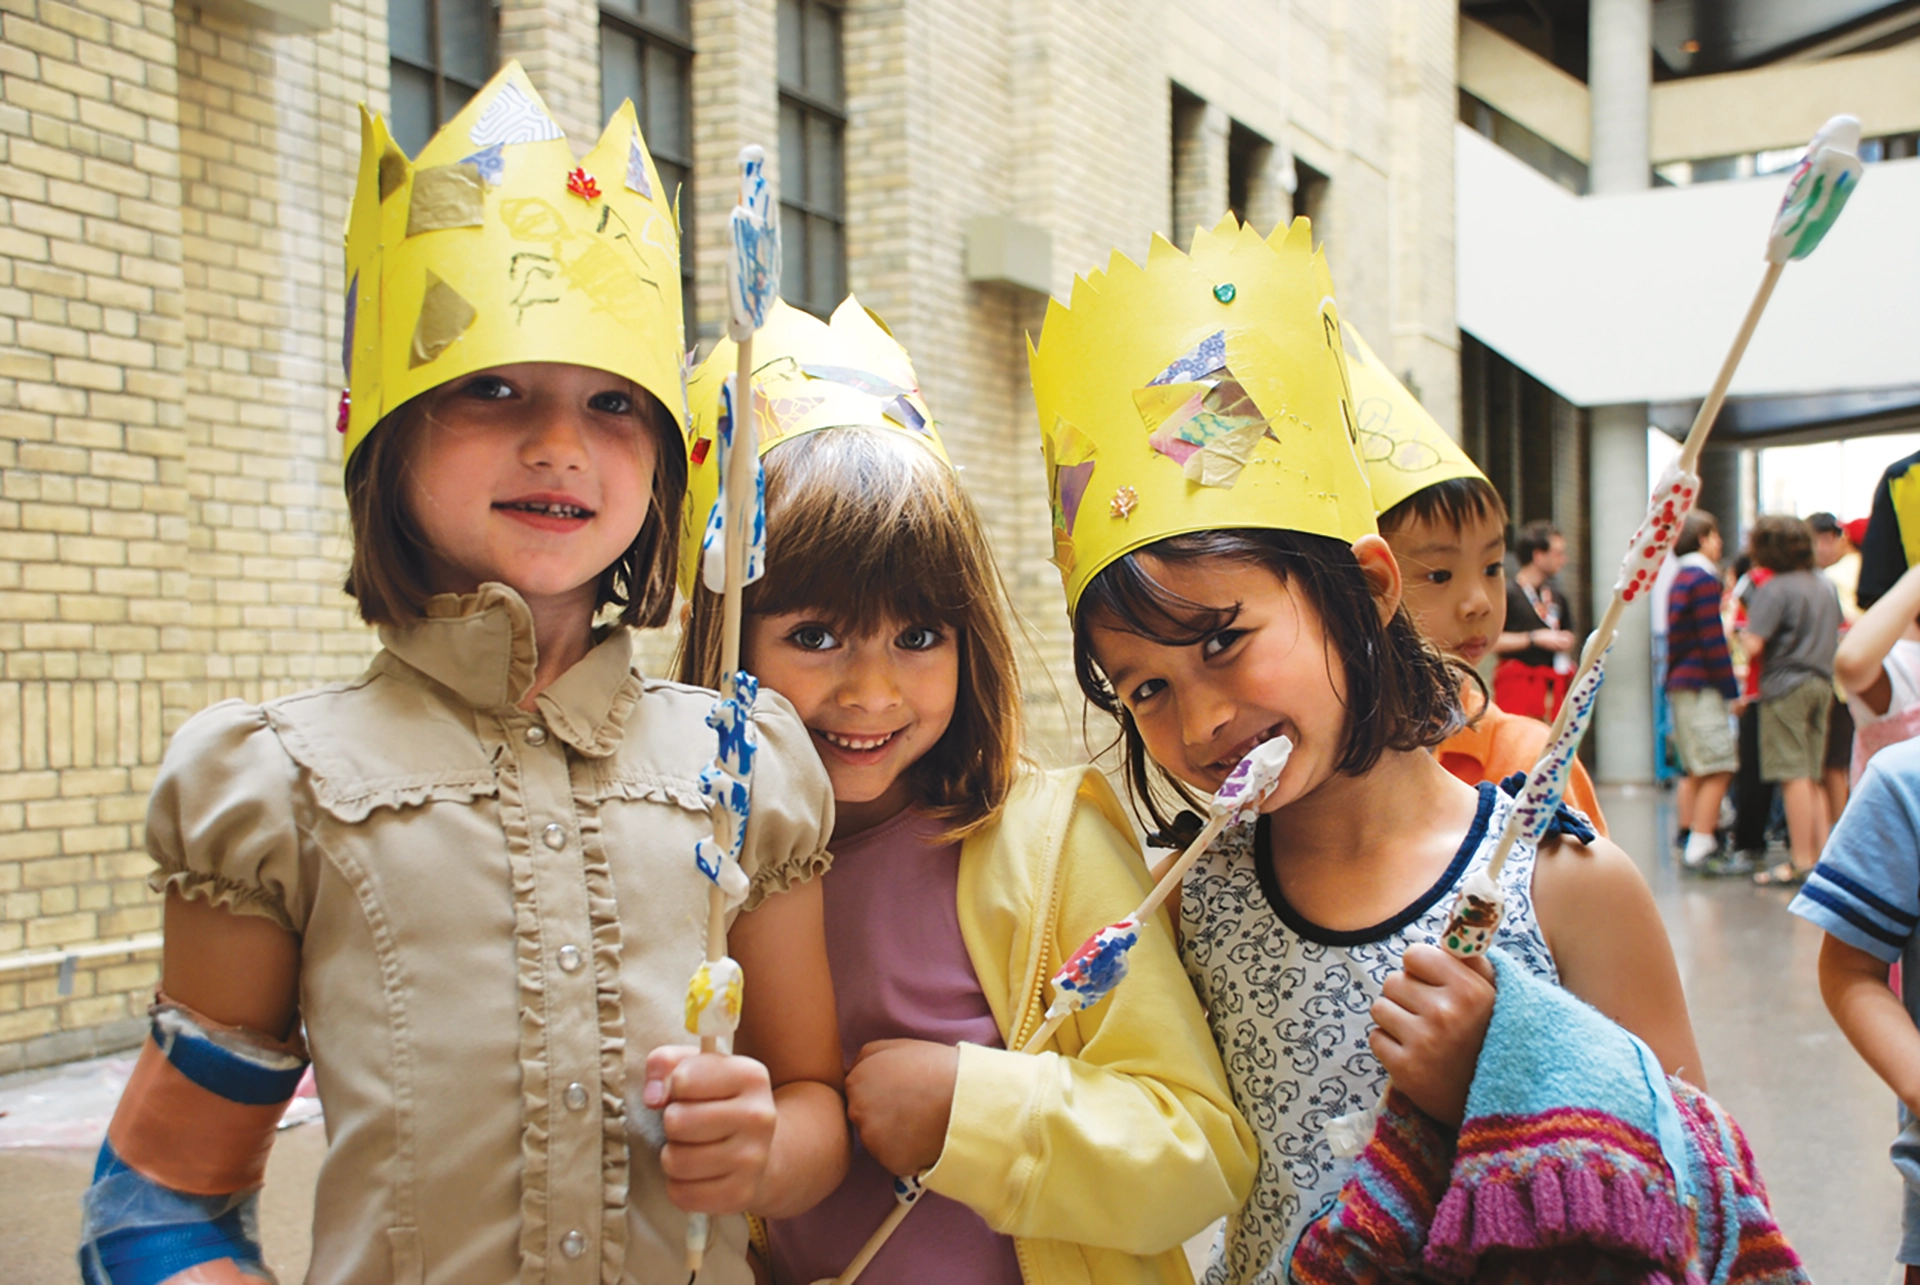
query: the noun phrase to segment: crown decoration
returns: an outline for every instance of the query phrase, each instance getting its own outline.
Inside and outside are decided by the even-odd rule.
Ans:
[[[1164,538],[1199,530],[1243,527],[1293,530],[1351,541],[1374,531],[1373,508],[1357,450],[1356,420],[1330,275],[1303,218],[1265,238],[1229,214],[1212,231],[1198,230],[1188,254],[1156,235],[1143,267],[1114,252],[1106,269],[1076,279],[1070,304],[1050,303],[1039,343],[1028,348],[1053,515],[1053,560],[1065,579],[1070,612],[1093,576],[1120,556]]]
[[[614,113],[593,151],[576,161],[565,137],[517,62],[510,62],[409,161],[381,119],[361,106],[362,148],[357,186],[346,233],[346,319],[342,357],[348,384],[340,424],[349,457],[381,419],[413,397],[467,373],[512,362],[551,361],[588,366],[627,377],[656,396],[684,427],[679,241],[675,211],[665,198],[630,102]]]
[[[758,446],[762,457],[772,446],[799,435],[831,428],[863,426],[887,429],[919,441],[943,461],[949,461],[908,355],[879,318],[849,295],[825,322],[782,301],[774,301],[754,339],[752,380],[760,405]],[[705,541],[696,537],[694,524],[705,520],[719,489],[720,450],[715,449],[717,434],[732,414],[736,345],[724,337],[688,379],[691,461],[680,583],[683,591],[691,594]],[[702,575],[710,584],[716,581],[709,566]]]
[[[1378,357],[1351,323],[1342,321],[1341,330],[1355,403],[1361,455],[1369,483],[1376,515],[1387,511],[1417,492],[1440,482],[1462,478],[1487,479],[1475,464]]]

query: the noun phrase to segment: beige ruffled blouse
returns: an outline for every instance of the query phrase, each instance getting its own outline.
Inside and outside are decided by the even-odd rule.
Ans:
[[[256,705],[228,700],[196,715],[173,738],[152,797],[147,831],[156,887],[272,919],[301,937],[300,1000],[330,1140],[318,1187],[310,1281],[320,1285],[684,1282],[684,1216],[669,1203],[658,1161],[660,1119],[640,1104],[645,1056],[658,1044],[690,1042],[683,1025],[685,984],[702,956],[707,884],[692,862],[695,841],[710,830],[696,778],[714,753],[709,691],[646,678],[633,667],[631,632],[619,627],[538,697],[532,714],[517,708],[535,675],[532,617],[512,590],[489,584],[472,596],[435,598],[423,623],[380,631],[384,648],[358,680]],[[829,783],[791,706],[765,692],[754,710],[760,745],[743,867],[753,880],[749,905],[825,869],[833,809]],[[703,1285],[745,1285],[746,1226],[742,1218],[716,1219]]]

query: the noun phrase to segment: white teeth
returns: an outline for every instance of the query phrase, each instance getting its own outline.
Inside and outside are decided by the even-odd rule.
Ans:
[[[528,512],[563,518],[586,518],[590,511],[577,506],[561,503],[540,504],[536,503],[518,503],[500,506]]]
[[[896,733],[890,733],[876,737],[856,738],[820,730],[819,735],[830,743],[842,748],[857,751],[863,751],[877,748],[889,742]]]

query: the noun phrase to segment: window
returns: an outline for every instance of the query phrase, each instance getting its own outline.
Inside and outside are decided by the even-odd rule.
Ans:
[[[845,296],[845,216],[843,156],[846,121],[842,60],[840,8],[826,0],[778,0],[778,54],[780,105],[780,164],[783,255],[782,296],[791,303],[824,318]]]
[[[1295,216],[1306,216],[1310,221],[1313,245],[1317,248],[1325,241],[1327,227],[1329,176],[1300,160],[1296,154],[1294,158],[1296,186],[1293,198],[1293,209]]]
[[[691,110],[692,48],[688,0],[602,0],[600,35],[602,119],[609,117],[623,101],[631,100],[668,201],[677,203],[680,221],[683,316],[688,345],[695,340],[695,256],[688,248],[692,243],[692,190],[693,154]]]
[[[1279,220],[1279,211],[1275,207],[1271,166],[1274,147],[1266,138],[1236,120],[1230,123],[1228,146],[1228,207],[1242,223],[1253,223],[1263,235],[1270,232]]]
[[[391,85],[391,129],[395,140],[411,157],[478,91],[492,73],[495,56],[495,25],[490,0],[391,0],[388,11]]]

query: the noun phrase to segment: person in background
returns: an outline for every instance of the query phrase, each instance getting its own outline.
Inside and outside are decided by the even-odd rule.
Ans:
[[[1547,721],[1555,717],[1573,671],[1578,637],[1573,631],[1570,600],[1552,580],[1567,562],[1564,537],[1549,521],[1535,520],[1522,527],[1513,546],[1519,568],[1507,589],[1505,623],[1494,648],[1501,658],[1494,675],[1494,702],[1505,711]]]
[[[1835,586],[1842,609],[1842,637],[1861,614],[1856,598],[1861,556],[1848,537],[1846,530],[1834,514],[1822,511],[1806,519],[1813,534],[1815,567]],[[1830,821],[1838,818],[1847,801],[1855,726],[1846,698],[1848,693],[1836,682],[1830,711],[1823,777]]]
[[[1851,750],[1851,782],[1857,783],[1869,760],[1880,750],[1920,733],[1920,619],[1920,568],[1910,568],[1846,633],[1835,654],[1835,683],[1848,693],[1855,728]]]
[[[1759,754],[1762,777],[1781,786],[1788,821],[1791,858],[1753,876],[1762,885],[1798,883],[1805,878],[1827,838],[1826,798],[1819,786],[1823,773],[1834,658],[1841,621],[1840,603],[1832,584],[1813,572],[1812,534],[1803,520],[1785,515],[1764,515],[1754,525],[1751,545],[1754,562],[1775,572],[1753,595],[1741,639],[1749,655],[1760,660]]]
[[[1920,451],[1889,464],[1875,488],[1868,524],[1855,543],[1861,553],[1855,600],[1861,609],[1869,608],[1886,593],[1908,568],[1910,541],[1920,540],[1920,460]]]
[[[1774,787],[1761,776],[1759,755],[1758,690],[1761,667],[1756,658],[1748,655],[1741,642],[1752,594],[1773,575],[1771,571],[1754,565],[1749,551],[1737,556],[1729,572],[1732,579],[1722,607],[1739,693],[1733,704],[1738,726],[1737,743],[1739,765],[1732,789],[1735,803],[1732,845],[1737,857],[1754,865],[1763,860],[1768,844],[1767,833],[1775,796]]]
[[[1739,694],[1721,615],[1722,588],[1718,564],[1723,552],[1723,539],[1713,515],[1697,508],[1688,514],[1675,550],[1678,567],[1667,596],[1669,658],[1666,687],[1673,711],[1674,737],[1685,776],[1678,790],[1679,812],[1688,832],[1681,855],[1685,870],[1702,873],[1720,848],[1717,832],[1721,804],[1739,764],[1729,711]]]

